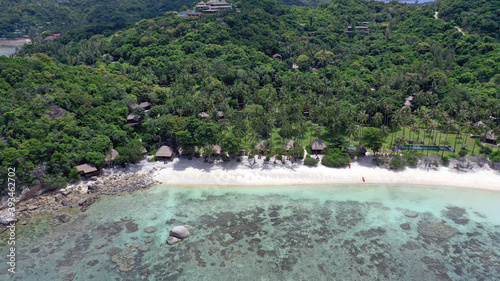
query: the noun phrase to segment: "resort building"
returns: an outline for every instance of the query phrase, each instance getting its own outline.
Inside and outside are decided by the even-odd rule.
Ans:
[[[316,140],[311,143],[311,153],[314,154],[322,154],[324,149],[327,147],[326,143],[324,141],[320,140]]]
[[[349,30],[345,31],[345,32],[349,38],[352,37],[352,34],[354,30],[355,29],[360,32],[366,35],[370,34],[369,33],[369,27],[363,26],[356,26],[353,28],[352,26],[348,26],[347,29]]]
[[[206,2],[201,1],[196,5],[194,10],[179,13],[180,18],[181,17],[197,17],[208,14],[215,14],[221,11],[225,10],[229,10],[233,9],[233,5],[232,3],[228,3],[224,0],[210,0]],[[237,9],[235,11],[239,12]]]
[[[83,165],[76,166],[76,170],[77,169],[79,174],[83,176],[92,176],[98,174],[98,170],[95,167],[88,164],[81,164]]]
[[[224,0],[210,0],[206,2],[206,3],[202,1],[195,7],[196,10],[204,14],[211,14],[216,13],[223,10],[229,10],[233,8],[231,3],[228,3]]]
[[[168,146],[161,146],[157,151],[155,155],[157,160],[161,161],[172,160],[173,158],[173,149]]]
[[[143,110],[148,111],[151,107],[151,103],[147,102],[141,102],[143,103],[132,105],[131,108],[132,110],[139,107],[145,109]]]

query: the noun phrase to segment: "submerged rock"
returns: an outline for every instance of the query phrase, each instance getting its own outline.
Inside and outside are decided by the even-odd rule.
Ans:
[[[183,239],[188,237],[191,235],[187,228],[184,226],[176,226],[170,231],[170,235],[175,237]]]
[[[418,217],[419,214],[417,212],[411,211],[405,211],[404,214],[407,217],[414,218]]]
[[[120,252],[112,256],[112,261],[118,265],[120,271],[127,272],[135,268],[135,262],[136,264],[135,258],[137,250],[141,245],[140,244],[132,243],[128,243],[125,249],[124,249]]]
[[[157,228],[155,227],[148,227],[143,230],[147,233],[151,233],[155,232]]]
[[[52,218],[51,223],[52,226],[56,226],[62,223],[64,223],[68,222],[71,218],[71,216],[67,214],[60,214],[56,215]]]
[[[448,239],[452,237],[458,232],[456,229],[446,225],[444,223],[438,222],[433,222],[429,223],[420,223],[418,226],[418,233],[422,235],[431,237],[444,239]]]
[[[169,243],[167,244],[172,245],[180,241],[181,240],[177,238],[172,236],[169,236],[167,239],[166,243]]]
[[[404,223],[400,225],[401,228],[405,230],[410,230],[411,228],[410,224],[408,223]]]

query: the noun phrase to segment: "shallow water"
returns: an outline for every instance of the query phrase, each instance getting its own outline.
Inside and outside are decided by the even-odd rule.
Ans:
[[[13,278],[1,269],[0,280],[240,280],[500,280],[500,193],[487,191],[410,186],[354,185],[350,186],[253,187],[170,187],[160,186],[143,191],[115,197],[103,197],[84,213],[73,212],[71,222],[54,227],[49,226],[50,217],[39,217],[20,229],[16,237],[17,249],[17,272]],[[189,225],[192,236],[173,246],[165,244],[170,229],[177,225]],[[7,252],[2,241],[2,257]]]
[[[16,47],[4,46],[0,46],[0,56],[6,56],[8,57],[16,52]]]

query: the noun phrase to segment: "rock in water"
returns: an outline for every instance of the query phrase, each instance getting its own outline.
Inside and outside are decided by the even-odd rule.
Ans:
[[[404,214],[406,217],[414,218],[418,217],[418,213],[413,211],[405,211]]]
[[[175,237],[183,239],[188,237],[191,235],[187,228],[183,226],[176,226],[170,231],[170,235]]]
[[[166,242],[170,245],[172,245],[180,241],[178,238],[171,236],[168,237]]]
[[[59,214],[54,216],[51,221],[51,225],[54,226],[56,226],[62,223],[64,223],[68,222],[71,218],[71,216],[67,214],[63,213],[64,214]]]

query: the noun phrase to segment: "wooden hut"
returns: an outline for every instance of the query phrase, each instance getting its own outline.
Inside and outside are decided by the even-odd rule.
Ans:
[[[311,143],[311,153],[314,154],[322,154],[324,149],[327,147],[326,143],[324,141],[320,140],[316,140]]]
[[[168,146],[161,146],[157,151],[155,155],[157,160],[161,161],[172,160],[173,158],[173,149]]]
[[[85,176],[92,176],[98,174],[98,170],[95,167],[88,164],[84,164],[76,166],[76,168],[78,171],[80,175]]]

